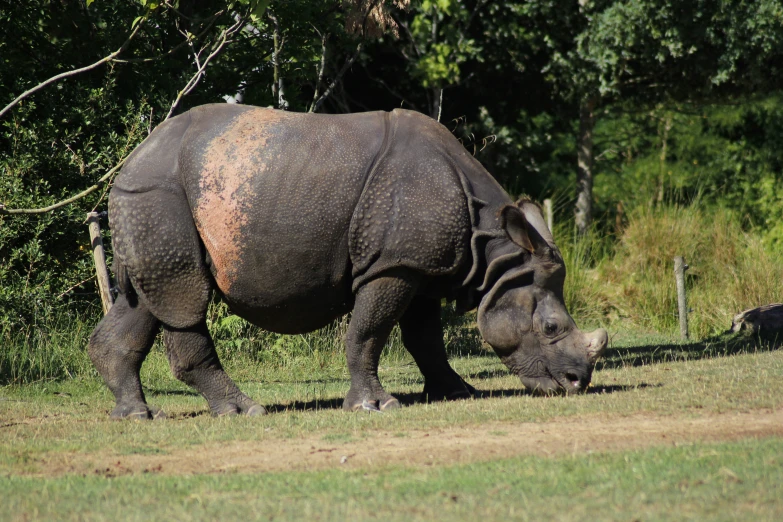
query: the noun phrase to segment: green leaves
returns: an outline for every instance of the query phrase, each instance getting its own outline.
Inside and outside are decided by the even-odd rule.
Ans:
[[[425,88],[441,88],[460,83],[462,79],[461,66],[471,60],[482,61],[481,48],[468,33],[471,12],[463,3],[452,0],[425,0],[419,8],[415,8],[415,15],[410,24],[410,35],[414,49],[408,56],[412,61],[411,70]]]
[[[425,12],[429,12],[433,10],[437,10],[446,15],[452,15],[452,8],[458,5],[459,2],[452,0],[423,0],[421,4],[421,9]]]
[[[153,11],[157,9],[160,5],[160,0],[139,0],[139,3],[149,11]],[[174,2],[174,4],[178,4],[178,2]],[[177,5],[174,6],[177,7]]]
[[[263,16],[271,1],[272,0],[236,0],[232,1],[229,1],[227,7],[230,10],[234,9],[234,3],[238,4],[244,7],[250,7],[250,18],[252,23],[257,25],[263,21]]]
[[[161,3],[160,0],[138,0],[141,6],[145,8],[146,12],[142,15],[136,17],[133,21],[131,25],[131,29],[135,29],[137,25],[150,16],[150,14],[154,12],[159,8]],[[173,0],[172,5],[175,9],[178,8],[179,0]]]
[[[672,95],[686,94],[690,97],[707,95],[715,85],[754,83],[759,86],[777,83],[768,76],[765,64],[783,57],[783,15],[780,0],[763,0],[756,2],[721,0],[712,2],[683,0],[610,1],[604,8],[597,7],[591,12],[584,30],[578,38],[577,54],[583,68],[594,70],[596,87],[604,94],[626,95],[645,90],[649,96],[652,85],[663,87]]]
[[[415,66],[415,72],[421,79],[423,87],[436,87],[458,82],[460,75],[459,61],[465,61],[452,59],[453,54],[453,48],[447,44],[441,43],[436,43],[430,46],[428,54],[422,57]]]
[[[270,3],[270,0],[254,0],[254,5],[251,12],[251,19],[254,23],[258,23],[266,10]]]

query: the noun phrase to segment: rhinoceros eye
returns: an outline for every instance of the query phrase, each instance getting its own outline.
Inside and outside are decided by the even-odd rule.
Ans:
[[[548,336],[554,336],[557,332],[558,330],[557,325],[549,322],[544,323],[544,334]]]

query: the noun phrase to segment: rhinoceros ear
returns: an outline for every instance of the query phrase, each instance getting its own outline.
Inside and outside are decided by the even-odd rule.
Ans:
[[[534,252],[537,246],[541,243],[542,239],[532,226],[528,222],[522,211],[515,205],[507,205],[501,211],[501,225],[506,232],[510,240],[522,248],[530,252]]]

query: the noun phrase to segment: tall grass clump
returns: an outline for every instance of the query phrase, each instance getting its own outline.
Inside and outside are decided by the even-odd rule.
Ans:
[[[555,226],[554,236],[566,268],[566,278],[564,288],[564,301],[569,312],[578,323],[587,323],[587,325],[598,325],[606,322],[610,305],[604,292],[595,267],[609,254],[609,243],[600,239],[594,232],[581,237],[575,234],[573,227]]]
[[[727,329],[734,314],[745,309],[780,301],[783,288],[783,261],[765,249],[760,236],[743,230],[739,218],[729,210],[718,208],[705,209],[693,205],[679,206],[639,207],[630,213],[627,225],[622,233],[613,255],[606,256],[597,266],[597,290],[609,304],[614,314],[610,319],[627,322],[631,325],[663,333],[674,333],[678,326],[676,296],[673,269],[673,257],[683,255],[691,268],[686,274],[686,286],[688,290],[689,324],[692,336],[701,337],[717,334]]]
[[[12,326],[7,323],[0,328],[0,385],[29,383],[44,380],[52,380],[80,376],[95,373],[86,351],[89,336],[96,321],[94,314],[84,314],[63,311],[30,324]]]

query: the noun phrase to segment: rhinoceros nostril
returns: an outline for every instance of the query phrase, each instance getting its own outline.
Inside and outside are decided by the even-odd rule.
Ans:
[[[565,374],[565,378],[575,387],[579,387],[580,385],[580,380],[578,376],[574,373],[568,372],[566,373]]]

